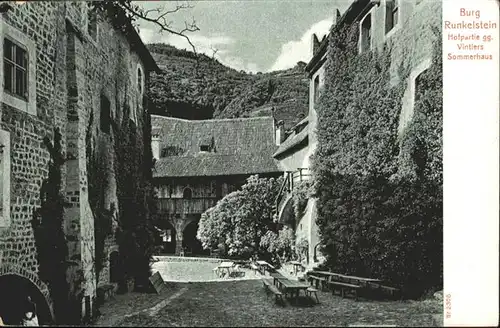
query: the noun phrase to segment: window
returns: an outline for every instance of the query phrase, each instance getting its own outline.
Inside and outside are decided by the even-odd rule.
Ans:
[[[137,73],[137,85],[140,96],[141,95],[143,94],[143,73],[141,68],[139,67],[138,66]]]
[[[386,33],[390,32],[398,23],[399,17],[399,9],[398,0],[386,0],[386,29]]]
[[[360,53],[370,50],[371,46],[371,14],[367,14],[363,20],[362,21],[361,26],[360,47]]]
[[[317,77],[314,80],[314,104],[318,104],[317,103],[319,99],[319,76],[315,76]]]
[[[210,150],[210,146],[208,145],[201,145],[200,147],[200,151],[205,152],[209,152]]]
[[[164,230],[162,237],[163,242],[171,242],[172,240],[172,231],[170,229]]]
[[[187,187],[189,188],[185,188],[183,192],[183,198],[186,199],[192,199],[192,192],[191,188]]]
[[[10,133],[6,131],[0,130],[0,227],[8,227],[10,224],[10,160]]]
[[[26,101],[28,100],[28,55],[26,50],[6,37],[4,41],[4,89],[11,94],[21,98]]]
[[[4,74],[0,79],[1,86],[0,89],[0,101],[20,111],[23,111],[35,116],[37,112],[36,101],[36,43],[19,30],[6,23],[0,14],[0,58],[0,74]]]
[[[110,107],[110,103],[108,99],[105,96],[101,95],[100,108],[100,126],[101,132],[109,134],[110,132],[111,118]]]
[[[412,120],[414,112],[415,102],[419,100],[422,94],[425,90],[431,88],[425,84],[422,73],[425,72],[431,65],[431,61],[429,57],[419,65],[411,72],[408,82],[408,86],[405,92],[402,109],[400,114],[398,130],[398,136],[400,139],[403,135],[406,128]]]

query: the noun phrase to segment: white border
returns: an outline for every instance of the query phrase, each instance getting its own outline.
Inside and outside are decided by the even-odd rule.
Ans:
[[[444,81],[443,98],[444,122],[443,126],[444,146],[443,161],[444,195],[444,326],[498,326],[498,300],[499,202],[499,29],[481,30],[462,29],[446,30],[444,24],[445,20],[459,22],[463,20],[473,21],[460,16],[460,8],[472,10],[480,10],[482,21],[494,21],[499,25],[499,6],[497,0],[443,0],[443,77]],[[462,35],[475,33],[481,36],[491,34],[494,39],[490,43],[474,42],[485,46],[484,52],[492,53],[495,60],[447,60],[448,52],[457,52],[457,41],[448,41],[449,32]]]

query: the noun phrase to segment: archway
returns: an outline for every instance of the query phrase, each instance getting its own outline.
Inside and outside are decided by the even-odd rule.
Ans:
[[[289,195],[282,206],[279,209],[278,218],[278,222],[282,225],[288,226],[289,227],[295,232],[297,227],[297,223],[299,222],[301,218],[296,218],[295,216],[293,204],[293,200],[291,195]]]
[[[175,254],[176,248],[176,231],[173,225],[165,219],[158,222],[157,227],[160,231],[159,232],[159,236],[158,245],[161,245],[161,253],[170,254]]]
[[[184,199],[188,199],[188,200],[192,199],[192,189],[188,187],[186,187],[183,191],[183,197]]]
[[[35,284],[26,278],[16,274],[6,274],[0,276],[0,316],[5,325],[21,325],[21,321],[28,297],[31,297],[31,302],[35,304],[36,308],[36,314],[40,325],[48,325],[53,323],[51,312],[50,308],[43,294]]]
[[[203,249],[201,242],[196,238],[198,227],[198,220],[190,222],[184,229],[183,234],[183,240],[182,244],[183,248],[187,254],[198,255],[209,255],[209,251]]]

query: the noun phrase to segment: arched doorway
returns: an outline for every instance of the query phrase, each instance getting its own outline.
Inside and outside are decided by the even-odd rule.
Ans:
[[[192,189],[188,187],[186,187],[183,191],[183,198],[188,200],[192,199]]]
[[[176,248],[176,231],[173,225],[165,219],[158,222],[157,227],[160,231],[159,232],[159,236],[158,245],[161,245],[161,253],[168,254],[175,254]]]
[[[26,303],[29,297],[31,298],[31,302],[35,304],[36,308],[36,314],[40,325],[48,325],[53,323],[51,312],[50,308],[44,296],[36,285],[28,279],[16,274],[6,274],[0,276],[0,316],[5,325],[21,325],[21,319],[24,313],[23,312],[26,307]]]
[[[204,250],[200,241],[196,238],[198,227],[198,221],[192,221],[184,228],[183,235],[183,247],[186,253],[194,255],[209,255],[209,250]]]
[[[109,254],[109,281],[112,283],[118,283],[120,280],[120,274],[123,272],[121,268],[120,261],[119,253],[118,251],[114,251]]]

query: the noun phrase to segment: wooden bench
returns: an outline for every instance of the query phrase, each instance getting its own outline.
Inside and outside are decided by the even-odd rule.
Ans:
[[[327,278],[313,275],[308,275],[307,278],[309,282],[311,285],[315,285],[316,288],[319,288],[320,283],[321,285],[322,290],[324,286],[327,281]]]
[[[314,294],[316,299],[316,303],[319,304],[319,300],[317,294],[318,290],[312,287],[308,287],[310,288],[307,288],[306,293],[306,297],[310,297],[312,300],[312,295]]]
[[[275,295],[275,301],[284,304],[283,295],[276,286],[274,286],[271,280],[267,279],[262,279],[264,287],[266,291],[266,295],[269,291],[270,292]]]
[[[380,288],[389,292],[389,294],[393,297],[395,297],[395,295],[399,294],[399,295],[402,299],[402,294],[400,290],[397,288],[386,286],[381,285]]]
[[[369,281],[368,286],[373,289],[378,290],[388,291],[391,296],[394,297],[395,297],[395,295],[399,294],[400,298],[402,298],[402,294],[400,289],[392,287],[386,286],[379,284],[370,282]]]
[[[333,281],[329,281],[328,284],[331,285],[332,293],[333,294],[335,294],[335,290],[340,290],[342,298],[343,297],[344,298],[346,294],[344,290],[349,290],[353,292],[356,302],[358,298],[358,290],[362,287],[360,286],[341,282]]]

